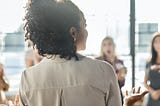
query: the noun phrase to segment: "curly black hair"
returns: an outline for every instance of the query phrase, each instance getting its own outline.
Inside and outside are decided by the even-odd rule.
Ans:
[[[81,18],[83,15],[82,11],[73,3],[69,0],[63,0],[59,1],[55,0],[31,0],[27,3],[26,10],[26,14],[24,20],[25,21],[24,30],[26,31],[25,36],[26,40],[30,40],[32,41],[34,46],[38,49],[38,53],[43,56],[46,56],[46,54],[53,55],[60,55],[61,58],[70,59],[74,56],[78,61],[78,57],[76,53],[77,49],[74,40],[69,31],[71,27],[75,27],[79,32],[80,27],[79,25]]]

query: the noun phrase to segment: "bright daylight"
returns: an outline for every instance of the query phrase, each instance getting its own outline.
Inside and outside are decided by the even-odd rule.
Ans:
[[[0,106],[160,106],[160,27],[159,0],[1,0],[0,3]]]

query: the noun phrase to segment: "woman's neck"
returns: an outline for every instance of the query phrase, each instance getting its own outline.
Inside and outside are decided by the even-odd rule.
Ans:
[[[159,63],[160,63],[160,53],[158,53],[157,56],[156,62]]]

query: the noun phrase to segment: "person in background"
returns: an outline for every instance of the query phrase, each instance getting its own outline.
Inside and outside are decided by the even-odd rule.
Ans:
[[[105,62],[93,59],[87,57],[77,53],[78,51],[85,50],[88,33],[86,29],[86,21],[82,11],[70,0],[29,0],[26,7],[25,24],[24,28],[26,32],[25,36],[27,40],[31,40],[34,46],[37,50],[40,55],[45,58],[39,63],[33,66],[26,69],[22,74],[20,86],[19,90],[20,106],[121,106],[120,93],[116,76],[111,65]]]
[[[144,82],[145,87],[148,89],[149,93],[148,101],[147,106],[160,106],[160,33],[158,32],[156,33],[155,33],[151,43],[151,57],[147,63],[146,65],[146,69],[145,73]]]
[[[119,85],[120,89],[120,91],[123,86],[124,86],[125,82],[125,77],[127,72],[122,60],[118,59],[115,53],[115,44],[112,38],[108,36],[104,38],[101,45],[101,56],[97,57],[96,59],[102,60],[107,62],[111,64],[115,70],[115,71],[117,75]],[[123,104],[123,98],[122,91],[121,94],[122,102]]]
[[[9,85],[6,81],[5,75],[4,72],[4,68],[3,64],[0,63],[0,103],[3,103],[7,104],[7,100],[4,92],[8,91],[9,87]]]
[[[30,41],[26,42],[28,43],[28,49],[25,54],[25,60],[26,68],[28,68],[32,66],[33,66],[38,63],[42,60],[42,56],[39,55],[37,50],[34,48],[33,49],[32,42]]]

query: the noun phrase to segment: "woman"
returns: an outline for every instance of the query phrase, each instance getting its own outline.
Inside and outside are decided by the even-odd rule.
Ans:
[[[144,83],[145,87],[147,88],[149,92],[149,96],[147,106],[160,106],[160,34],[158,31],[156,34],[155,32],[153,39],[152,38],[151,51],[151,58],[148,62],[146,66],[146,70],[145,74]],[[148,80],[151,83],[149,84],[148,85]]]
[[[124,85],[125,81],[125,77],[126,73],[127,72],[122,60],[118,59],[115,53],[115,44],[112,38],[108,36],[104,38],[101,45],[101,56],[97,58],[97,59],[105,61],[110,63],[114,68],[116,72],[120,88],[121,89]],[[123,96],[121,92],[121,98],[123,104]]]
[[[96,60],[91,59],[81,55],[77,53],[77,51],[86,49],[86,41],[87,37],[86,22],[83,14],[79,8],[69,0],[63,0],[59,1],[53,0],[30,0],[27,5],[26,12],[25,21],[26,39],[32,41],[35,48],[37,48],[39,54],[45,58],[42,61],[36,65],[25,70],[22,74],[19,97],[20,97],[20,106],[121,106],[120,95],[118,84],[115,74],[111,66],[107,63]]]
[[[9,87],[9,84],[5,81],[4,68],[3,64],[0,63],[0,103],[7,103],[7,98],[6,100],[5,93],[3,92],[8,91]]]

